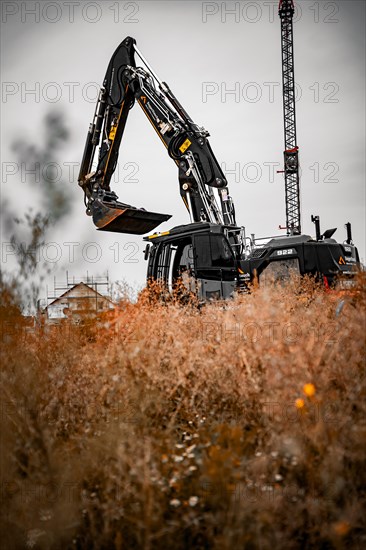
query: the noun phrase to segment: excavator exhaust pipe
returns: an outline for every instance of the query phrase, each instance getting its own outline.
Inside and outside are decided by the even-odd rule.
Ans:
[[[138,208],[119,202],[109,195],[115,195],[113,192],[109,193],[105,191],[104,196],[97,196],[91,203],[89,208],[95,225],[99,230],[121,233],[142,235],[153,230],[163,222],[170,219],[171,215],[152,212],[146,210],[142,208]]]

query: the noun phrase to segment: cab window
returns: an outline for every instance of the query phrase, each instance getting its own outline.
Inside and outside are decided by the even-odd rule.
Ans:
[[[222,235],[197,235],[195,239],[196,259],[197,269],[206,269],[210,267],[215,268],[230,268],[235,267],[235,260],[230,246],[226,238]]]

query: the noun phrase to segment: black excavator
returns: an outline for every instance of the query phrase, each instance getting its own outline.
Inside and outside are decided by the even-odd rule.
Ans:
[[[148,262],[147,279],[158,281],[171,292],[180,281],[202,301],[231,298],[237,291],[245,291],[255,278],[261,282],[283,280],[293,273],[310,274],[323,279],[326,286],[331,285],[341,274],[352,278],[359,264],[358,252],[352,242],[351,225],[347,224],[347,241],[341,244],[331,238],[336,229],[328,230],[321,235],[319,217],[312,217],[316,227],[316,239],[301,234],[299,199],[299,167],[296,134],[293,67],[293,45],[292,28],[293,4],[291,0],[281,0],[279,9],[282,30],[283,84],[285,122],[285,165],[287,236],[262,239],[246,236],[245,228],[236,224],[234,207],[225,176],[208,142],[209,132],[194,123],[166,83],[159,78],[137,47],[134,39],[128,36],[118,47],[111,58],[88,133],[78,181],[84,192],[86,210],[99,230],[140,235],[146,234],[172,217],[168,214],[152,212],[120,202],[115,192],[110,189],[111,178],[116,168],[119,150],[128,115],[135,102],[141,107],[178,169],[179,191],[190,218],[190,223],[175,227],[169,231],[146,236],[145,258]],[[135,55],[139,57],[144,66],[136,66]],[[98,147],[98,159],[95,168],[93,162]]]
[[[149,236],[145,256],[148,261],[148,279],[154,279],[164,283],[171,291],[179,280],[190,280],[189,286],[204,300],[218,298],[230,298],[240,284],[240,261],[243,251],[242,229],[236,225],[234,208],[227,185],[227,181],[215,157],[208,140],[208,132],[194,123],[165,82],[160,80],[139,51],[133,38],[127,37],[120,45],[112,56],[99,96],[93,120],[89,128],[79,176],[79,184],[84,191],[87,214],[91,215],[94,223],[99,230],[124,233],[143,234],[151,231],[161,223],[170,219],[171,215],[147,211],[118,201],[118,197],[110,188],[111,177],[116,167],[119,149],[128,115],[135,102],[139,104],[161,140],[169,155],[177,165],[180,195],[189,214],[191,223],[176,227],[170,231]],[[99,149],[98,162],[95,171],[92,166],[97,146]],[[136,67],[135,54],[139,56],[146,68]]]

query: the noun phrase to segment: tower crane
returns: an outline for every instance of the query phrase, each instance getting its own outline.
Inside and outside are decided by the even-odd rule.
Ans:
[[[299,148],[297,144],[296,125],[295,87],[294,64],[293,20],[295,10],[293,0],[280,0],[279,7],[279,15],[281,22],[281,36],[282,70],[283,104],[284,122],[284,166],[285,188],[286,218],[286,225],[287,235],[296,235],[301,233],[300,196],[299,173]]]

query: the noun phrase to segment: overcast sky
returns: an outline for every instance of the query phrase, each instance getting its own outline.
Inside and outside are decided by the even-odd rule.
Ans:
[[[30,206],[39,207],[41,190],[27,185],[21,166],[15,175],[10,174],[17,159],[10,145],[20,136],[42,146],[42,123],[47,112],[62,112],[71,138],[59,155],[61,178],[73,199],[71,212],[47,238],[58,245],[44,253],[54,264],[56,276],[62,281],[66,269],[77,278],[86,274],[103,275],[108,269],[111,280],[124,279],[135,286],[144,284],[146,268],[142,252],[145,246],[141,237],[98,232],[85,214],[82,192],[77,185],[78,165],[81,161],[87,129],[93,114],[97,86],[101,84],[111,55],[120,42],[128,35],[136,38],[138,46],[160,77],[168,83],[194,121],[209,130],[212,149],[227,174],[231,194],[235,203],[238,223],[257,236],[278,234],[277,227],[285,223],[283,176],[275,173],[282,168],[283,148],[280,24],[277,12],[277,2],[212,2],[186,1],[90,2],[80,0],[76,2],[2,2],[1,55],[2,96],[1,113],[2,194],[20,214]],[[297,123],[300,152],[303,233],[314,234],[310,214],[320,214],[322,228],[339,227],[335,237],[342,242],[345,237],[344,222],[352,221],[354,240],[365,260],[365,3],[361,1],[316,2],[300,0],[294,25],[295,41],[295,74],[298,87]],[[136,104],[130,114],[120,152],[117,184],[112,184],[121,201],[154,211],[173,214],[173,219],[158,228],[162,231],[190,220],[179,195],[176,165],[168,156],[143,113]]]

